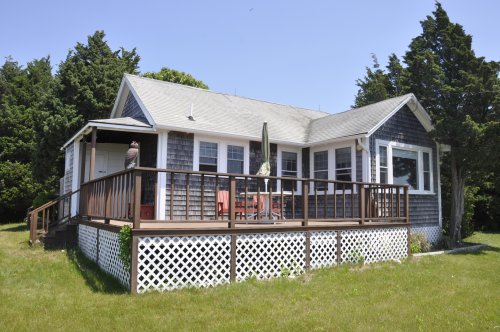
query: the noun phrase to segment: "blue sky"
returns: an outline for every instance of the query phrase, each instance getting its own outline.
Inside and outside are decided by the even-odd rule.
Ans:
[[[357,91],[355,80],[364,76],[366,67],[371,65],[371,53],[375,53],[382,65],[386,64],[387,57],[392,53],[402,56],[411,40],[421,32],[420,22],[434,10],[434,0],[294,1],[247,0],[239,1],[127,1],[113,1],[95,0],[79,1],[57,0],[51,1],[1,0],[2,16],[0,23],[0,57],[11,56],[21,64],[50,54],[54,68],[66,57],[68,51],[78,42],[86,42],[86,37],[98,30],[104,30],[109,44],[114,50],[123,45],[127,50],[136,47],[141,57],[140,72],[157,71],[163,66],[187,72],[206,83],[215,91],[335,113],[349,109]],[[500,60],[500,27],[498,20],[500,0],[443,0],[442,4],[452,21],[463,25],[467,33],[473,34],[473,46],[477,54],[489,60]]]

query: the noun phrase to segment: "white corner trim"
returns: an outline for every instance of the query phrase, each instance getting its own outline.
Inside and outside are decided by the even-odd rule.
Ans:
[[[165,220],[166,198],[166,172],[159,172],[157,182],[158,180],[158,192],[156,206],[156,220]],[[163,169],[167,169],[167,156],[168,136],[168,132],[162,132],[164,131],[158,133],[157,156],[157,168]]]

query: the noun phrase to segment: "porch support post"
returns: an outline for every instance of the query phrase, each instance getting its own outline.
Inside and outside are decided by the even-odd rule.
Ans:
[[[407,185],[405,186],[404,187],[404,191],[405,209],[405,222],[408,223],[409,223],[410,219],[409,210],[409,200],[408,185]]]
[[[166,196],[167,176],[166,172],[158,172],[157,179],[157,189],[156,206],[156,210],[155,219],[160,220],[166,220]],[[157,168],[162,169],[167,169],[167,156],[168,132],[159,132],[157,138]]]
[[[97,127],[92,127],[92,139],[91,144],[90,163],[90,168],[89,166],[90,171],[89,176],[89,180],[93,180],[94,179],[95,167],[96,144],[97,136]]]
[[[86,158],[86,150],[87,144],[84,140],[82,143],[82,146],[81,160],[80,177],[80,186],[84,183],[85,179],[85,175],[86,169],[85,170]]]
[[[73,142],[74,146],[73,169],[71,191],[75,191],[79,189],[79,168],[80,166],[79,161],[79,157],[81,157],[80,146],[80,140],[76,140]],[[69,211],[68,216],[70,217],[76,215],[78,211],[78,199],[73,199],[70,195],[69,207]]]

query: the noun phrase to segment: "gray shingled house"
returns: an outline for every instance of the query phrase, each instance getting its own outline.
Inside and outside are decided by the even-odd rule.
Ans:
[[[333,114],[245,98],[125,74],[110,119],[91,120],[64,145],[66,156],[65,174],[61,181],[61,197],[32,211],[29,241],[53,238],[73,230],[74,239],[84,254],[134,292],[161,291],[185,287],[203,287],[244,280],[250,277],[268,278],[351,262],[371,262],[403,259],[410,254],[411,233],[424,233],[432,243],[441,236],[441,210],[439,165],[440,147],[428,134],[432,129],[430,118],[412,93],[341,113]],[[271,173],[268,177],[257,175],[262,159],[261,134],[264,121],[268,124]],[[131,264],[124,264],[118,253],[122,249],[118,234],[126,229],[124,225],[131,225]],[[129,161],[135,155],[138,159],[132,166]]]
[[[242,174],[255,174],[260,166],[261,132],[264,120],[268,123],[271,154],[271,176],[354,181],[373,183],[408,185],[410,205],[409,212],[412,230],[426,234],[431,241],[437,241],[441,232],[441,211],[439,157],[439,146],[428,134],[432,128],[431,119],[412,93],[348,111],[334,114],[235,96],[131,75],[124,75],[110,118],[90,121],[64,145],[66,152],[66,166],[62,192],[78,191],[81,183],[123,170],[123,157],[131,140],[140,142],[139,165],[143,167]],[[150,183],[153,189],[143,190],[142,203],[149,208],[150,219],[168,220],[173,204],[168,205],[169,181],[166,177],[143,177],[143,183]],[[89,174],[91,154],[89,147],[93,127],[97,133],[93,177]],[[310,184],[309,195],[320,190],[321,195],[330,196],[339,188]],[[78,214],[79,204],[72,203],[72,215]],[[276,191],[286,184],[275,183]],[[293,188],[298,197],[302,188]]]

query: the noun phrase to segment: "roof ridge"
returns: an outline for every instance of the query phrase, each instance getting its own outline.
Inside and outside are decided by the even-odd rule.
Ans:
[[[312,109],[308,108],[302,107],[286,104],[263,100],[249,97],[239,96],[217,91],[190,86],[177,83],[159,80],[141,76],[125,73],[124,75],[131,77],[152,81],[157,83],[176,86],[180,88],[192,89],[203,92],[214,94],[221,95],[225,97],[229,97],[242,99],[265,103],[273,105],[288,107],[313,112],[327,116],[333,114],[326,112]]]

